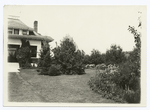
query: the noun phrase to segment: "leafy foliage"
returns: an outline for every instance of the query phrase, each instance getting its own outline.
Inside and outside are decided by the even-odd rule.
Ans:
[[[132,103],[139,103],[141,98],[140,97],[140,93],[141,95],[140,90],[136,90],[138,91],[127,91],[125,95],[124,94],[124,98],[127,102]]]
[[[141,42],[140,38],[141,34],[137,32],[138,31],[134,29],[134,27],[129,26],[128,30],[134,35],[135,41],[135,46],[136,46],[132,52],[130,52],[130,54],[128,58],[126,59],[124,54],[119,46],[113,45],[112,44],[111,49],[106,51],[105,60],[105,62],[108,66],[108,68],[104,70],[99,71],[99,74],[98,74],[90,79],[89,84],[92,89],[93,90],[99,93],[104,97],[106,98],[110,98],[116,101],[122,102],[135,103],[140,103],[141,90],[140,87],[140,72],[141,66],[140,68],[141,62],[140,56],[141,52]],[[119,66],[117,67],[116,67],[109,64],[116,64]]]
[[[110,99],[112,99],[118,102],[126,102],[123,99],[124,91],[123,89],[119,89],[121,88],[116,84],[119,84],[118,80],[117,80],[120,75],[118,68],[118,66],[117,68],[114,64],[114,66],[107,66],[109,67],[105,70],[103,70],[99,71],[99,73],[95,75],[97,76],[92,77],[88,83],[91,89],[100,94],[104,97]]]
[[[129,59],[129,62],[133,64],[132,65],[131,67],[133,72],[138,76],[140,76],[141,64],[141,56],[140,58],[141,54],[141,38],[140,40],[141,35],[138,31],[137,33],[137,30],[134,29],[136,28],[129,26],[128,30],[134,35],[135,40],[134,43],[135,41],[135,46],[136,46],[132,52]]]
[[[45,41],[45,42],[41,50],[40,51],[40,55],[39,53],[40,59],[39,57],[38,67],[44,67],[49,68],[51,65],[52,57],[51,59],[51,55],[50,51],[51,53],[50,47],[48,43],[48,42]]]
[[[84,55],[84,59],[83,62],[86,66],[86,64],[90,64],[91,63],[90,59],[90,55]]]
[[[60,70],[60,66],[58,65],[52,65],[49,67],[42,67],[42,69],[39,75],[46,75],[53,76],[57,76],[62,74]]]
[[[91,51],[91,55],[85,55],[84,59],[84,63],[87,64],[94,64],[96,65],[104,63],[107,65],[112,64],[119,64],[126,61],[126,58],[124,52],[123,52],[121,47],[116,45],[112,45],[109,50],[106,51],[106,53],[101,54],[100,51],[94,49]]]
[[[52,59],[50,45],[49,46],[48,42],[44,41],[43,42],[44,46],[43,44],[41,51],[40,49],[39,57],[40,56],[38,63],[38,67],[42,69],[40,75],[49,75],[49,69],[52,63]]]
[[[118,64],[123,62],[127,59],[126,58],[123,52],[121,47],[116,45],[113,45],[109,48],[111,49],[106,51],[105,62],[107,64]]]
[[[73,40],[73,39],[68,36],[66,36],[63,40],[62,42],[61,40],[60,46],[57,46],[57,47],[53,49],[54,55],[54,60],[56,64],[60,64],[62,68],[62,73],[65,74],[71,75],[72,74],[83,74],[85,73],[84,70],[83,66],[84,52],[77,49],[76,45]]]
[[[22,38],[21,42],[22,40],[22,45],[16,52],[16,58],[18,59],[19,65],[21,68],[26,68],[27,66],[27,68],[31,67],[30,60],[31,57],[30,56],[31,52],[30,54],[30,45],[29,41],[23,40]]]
[[[57,76],[62,74],[60,70],[60,66],[58,65],[53,65],[49,68],[48,75],[53,76]]]
[[[116,65],[109,65],[107,69],[99,71],[100,72],[93,77],[92,77],[88,83],[91,89],[100,94],[104,97],[106,98],[115,100],[117,102],[123,102],[123,103],[127,101],[127,102],[132,103],[139,103],[140,101],[140,97],[139,82],[139,78],[135,76],[132,74],[128,75],[129,72],[127,68],[124,69],[125,70],[127,69],[127,71],[123,71],[128,73],[125,74],[127,75],[121,73],[120,70],[120,68],[115,66]]]
[[[93,49],[91,54],[90,59],[91,62],[89,63],[97,65],[98,64],[104,63],[104,61],[101,56],[101,53],[97,50]]]

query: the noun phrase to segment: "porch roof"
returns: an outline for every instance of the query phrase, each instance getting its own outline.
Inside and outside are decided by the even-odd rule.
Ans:
[[[53,38],[49,36],[35,35],[18,35],[12,34],[7,36],[9,37],[7,38],[16,39],[22,39],[35,40],[41,41],[46,40],[44,41],[52,42],[54,39]]]

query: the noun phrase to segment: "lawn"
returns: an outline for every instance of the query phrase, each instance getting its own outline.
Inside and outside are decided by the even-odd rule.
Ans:
[[[98,94],[94,92],[89,88],[88,84],[89,78],[96,74],[96,71],[91,69],[86,69],[86,74],[82,75],[66,75],[54,76],[38,75],[38,72],[34,69],[24,69],[17,73],[9,73],[9,83],[8,88],[9,86],[9,101],[14,102],[50,102],[75,103],[116,103],[112,100],[111,100],[103,98]]]

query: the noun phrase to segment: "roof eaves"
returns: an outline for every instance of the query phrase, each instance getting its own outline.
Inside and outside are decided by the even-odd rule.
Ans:
[[[8,38],[13,39],[22,39],[35,40],[41,41],[45,40],[49,42],[52,42],[54,39],[49,36],[42,36],[28,35],[8,35]]]

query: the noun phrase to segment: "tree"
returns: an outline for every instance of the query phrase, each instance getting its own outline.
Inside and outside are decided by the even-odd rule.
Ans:
[[[91,63],[90,59],[90,55],[84,55],[84,59],[83,63],[86,65],[86,64],[90,64]]]
[[[61,41],[60,45],[53,49],[54,55],[54,59],[56,63],[61,65],[62,66],[62,70],[64,74],[83,74],[84,72],[82,66],[83,65],[84,53],[83,51],[78,50],[76,45],[72,38],[68,36],[67,36]]]
[[[30,67],[31,65],[30,63],[31,57],[30,53],[31,55],[30,50],[30,44],[28,40],[22,39],[21,40],[22,44],[20,48],[16,51],[16,57],[19,63],[19,66],[24,68],[25,67]]]
[[[91,53],[90,59],[91,63],[96,65],[99,64],[103,63],[103,62],[100,51],[93,49]]]
[[[125,61],[126,59],[126,58],[123,52],[121,47],[116,45],[111,45],[110,50],[107,50],[106,53],[105,59],[106,57],[105,61],[106,59],[106,64],[119,64]]]
[[[42,67],[49,68],[51,66],[52,60],[51,52],[50,45],[47,43],[49,42],[43,41],[44,43],[43,42],[44,46],[43,44],[41,51],[40,49],[39,57],[40,56],[38,64],[38,67]]]
[[[137,31],[134,27],[129,26],[128,30],[134,35],[135,42],[134,40],[135,44],[135,47],[133,51],[131,53],[129,58],[129,62],[132,64],[131,67],[133,72],[138,76],[140,76],[141,62],[141,38],[140,40],[141,34],[138,32]]]

